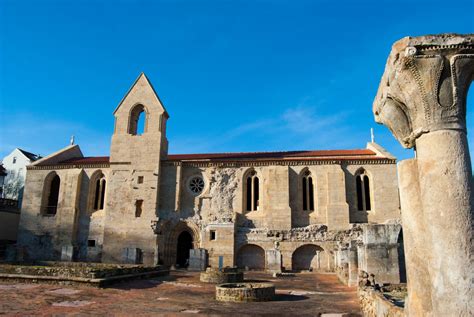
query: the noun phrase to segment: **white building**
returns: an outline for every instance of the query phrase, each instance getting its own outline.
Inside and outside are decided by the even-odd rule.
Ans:
[[[3,198],[9,199],[18,200],[19,206],[21,205],[26,174],[26,166],[32,163],[41,157],[40,156],[23,150],[19,148],[16,148],[2,160],[3,167],[5,168],[7,174],[4,181],[3,192]]]
[[[5,169],[1,163],[0,165],[0,198],[3,198],[3,190],[5,178],[7,174]]]

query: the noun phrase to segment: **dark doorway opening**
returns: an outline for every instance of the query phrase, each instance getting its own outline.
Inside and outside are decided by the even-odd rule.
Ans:
[[[187,267],[189,263],[189,251],[194,248],[193,247],[193,238],[191,234],[187,231],[183,231],[178,237],[177,248],[177,255],[176,264],[180,267]]]

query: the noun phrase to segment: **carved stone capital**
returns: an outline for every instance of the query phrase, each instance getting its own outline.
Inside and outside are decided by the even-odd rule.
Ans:
[[[412,148],[415,144],[416,139],[425,133],[448,129],[466,131],[466,100],[467,92],[474,76],[474,34],[465,35],[451,34],[442,34],[416,37],[405,37],[394,44],[386,64],[385,70],[373,106],[373,110],[376,122],[386,125],[405,148]]]

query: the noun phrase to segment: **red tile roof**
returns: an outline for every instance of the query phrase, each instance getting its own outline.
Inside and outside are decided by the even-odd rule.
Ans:
[[[229,153],[186,154],[168,154],[167,161],[237,161],[270,160],[368,160],[385,158],[376,155],[376,153],[368,149],[358,149],[354,150],[330,150],[308,151],[294,151],[272,152],[251,152]],[[105,164],[109,163],[109,157],[87,157],[68,159],[57,164],[72,165]]]
[[[83,165],[92,164],[100,164],[109,163],[109,157],[107,156],[102,156],[100,157],[90,157],[74,158],[59,162],[58,164],[60,165],[64,164],[66,165],[85,164]]]

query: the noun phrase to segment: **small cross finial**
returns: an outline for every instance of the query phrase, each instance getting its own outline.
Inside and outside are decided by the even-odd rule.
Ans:
[[[373,128],[370,129],[371,133],[371,142],[374,143],[375,141],[374,132]]]
[[[72,135],[70,139],[70,145],[74,145],[74,135]]]

